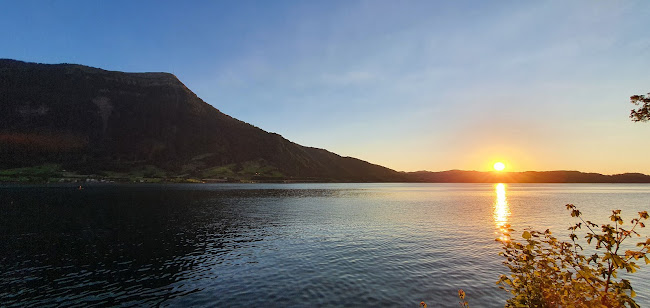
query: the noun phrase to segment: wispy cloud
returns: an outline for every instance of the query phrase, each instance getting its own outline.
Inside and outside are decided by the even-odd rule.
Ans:
[[[366,84],[372,82],[377,81],[382,78],[377,74],[365,71],[348,71],[341,73],[327,73],[322,75],[322,81],[326,84],[334,85],[339,86],[352,86]]]
[[[58,2],[45,6],[16,1],[0,14],[0,24],[17,30],[2,43],[4,55],[42,62],[76,62],[129,71],[171,70],[202,98],[227,113],[268,130],[282,133],[289,139],[404,170],[462,168],[479,168],[475,160],[503,148],[532,158],[534,153],[579,166],[588,166],[589,158],[568,153],[583,153],[590,140],[608,141],[599,152],[600,161],[611,159],[611,170],[628,171],[644,162],[621,161],[612,149],[630,147],[612,131],[619,131],[644,141],[647,132],[625,126],[628,95],[649,92],[650,77],[643,68],[650,67],[650,45],[648,37],[650,6],[646,1],[594,1],[551,2],[419,1],[400,3],[386,0],[354,1],[294,2],[271,1],[247,2],[170,3],[159,5],[140,0],[131,10],[107,2],[101,9],[89,2],[70,4]],[[553,162],[529,158],[531,169],[553,169]],[[68,18],[73,6],[83,6],[88,13],[80,18]],[[149,19],[132,18],[141,8],[147,8]],[[650,145],[634,144],[637,153],[648,153]],[[88,41],[88,37],[113,38]]]

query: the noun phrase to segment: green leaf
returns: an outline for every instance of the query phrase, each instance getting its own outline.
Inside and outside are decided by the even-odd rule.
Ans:
[[[523,238],[527,240],[529,240],[531,238],[531,234],[527,231],[524,231],[522,235],[522,239]]]

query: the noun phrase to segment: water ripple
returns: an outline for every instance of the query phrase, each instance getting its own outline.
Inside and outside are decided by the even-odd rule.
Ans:
[[[457,289],[466,289],[470,302],[477,306],[502,306],[508,295],[494,286],[499,274],[507,272],[497,254],[501,248],[493,239],[499,235],[499,223],[506,220],[518,229],[528,226],[564,231],[570,222],[561,208],[567,202],[583,204],[583,212],[604,218],[611,206],[632,214],[646,204],[650,191],[649,185],[610,186],[602,185],[509,185],[498,195],[493,185],[475,184],[294,184],[290,185],[138,185],[90,186],[81,192],[69,186],[0,186],[0,306],[22,306],[217,306],[221,307],[254,306],[296,307],[309,306],[415,306],[422,300],[444,307],[457,307]],[[641,305],[649,304],[650,272],[643,270],[633,279]]]

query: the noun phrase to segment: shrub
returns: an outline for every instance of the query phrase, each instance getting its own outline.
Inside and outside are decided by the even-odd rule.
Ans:
[[[565,206],[570,211],[572,217],[576,217],[581,221],[569,228],[571,242],[559,241],[548,229],[543,232],[526,229],[522,234],[523,242],[514,241],[510,235],[514,230],[508,226],[505,237],[496,240],[502,242],[504,252],[499,253],[507,260],[503,262],[511,271],[510,275],[502,275],[497,283],[501,288],[510,292],[514,296],[505,303],[507,307],[640,307],[634,300],[635,293],[629,281],[618,278],[617,271],[624,268],[628,273],[634,273],[640,266],[635,262],[642,258],[646,264],[650,263],[647,254],[650,247],[650,239],[637,244],[636,250],[626,250],[621,254],[623,242],[633,236],[640,236],[635,229],[645,227],[643,222],[649,218],[646,211],[638,213],[638,218],[631,219],[631,229],[622,228],[624,223],[619,210],[614,210],[610,217],[612,224],[599,225],[583,220],[581,212],[571,203]],[[586,230],[585,243],[593,246],[589,251],[590,255],[586,255],[581,245],[576,242],[578,238],[575,231],[582,228]],[[600,232],[593,231],[600,226]]]

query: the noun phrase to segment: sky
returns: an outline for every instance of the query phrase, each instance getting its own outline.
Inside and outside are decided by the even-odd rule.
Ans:
[[[171,72],[202,99],[227,114],[302,145],[323,148],[343,156],[351,156],[400,171],[491,170],[495,161],[504,161],[507,171],[575,170],[611,174],[627,172],[650,173],[650,123],[632,123],[629,118],[631,95],[650,93],[650,1],[349,1],[144,1],[94,1],[0,0],[0,57],[43,63],[73,63],[127,72]]]

